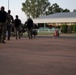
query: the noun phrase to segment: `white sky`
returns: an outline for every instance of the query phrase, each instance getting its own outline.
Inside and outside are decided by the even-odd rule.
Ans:
[[[21,9],[22,7],[22,3],[26,1],[24,0],[9,0],[9,8],[11,11],[11,13],[15,19],[15,15],[19,15],[20,20],[21,18],[22,23],[24,23],[27,19],[26,14],[25,16],[24,11],[23,13]],[[61,8],[65,9],[66,8],[70,10],[70,11],[74,11],[72,10],[76,9],[76,0],[49,0],[51,4],[57,3]],[[8,9],[8,0],[0,0],[0,7],[2,6],[6,6],[5,7],[6,12]]]

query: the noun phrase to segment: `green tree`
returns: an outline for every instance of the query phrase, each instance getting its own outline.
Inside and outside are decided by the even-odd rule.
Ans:
[[[57,3],[52,4],[49,8],[48,6],[48,11],[46,11],[46,15],[57,13],[64,12],[70,12],[70,10],[68,9],[64,9],[60,7]]]
[[[29,17],[30,16],[34,18],[36,18],[40,16],[40,15],[44,15],[47,8],[50,4],[48,0],[27,0],[23,3],[22,4],[22,11]]]
[[[63,11],[64,10],[60,7],[59,6],[57,3],[52,4],[49,8],[48,6],[48,11],[46,11],[46,15],[51,14],[58,13]]]
[[[67,33],[68,29],[67,31],[68,25],[64,24],[65,25],[61,25],[62,31],[63,33]]]
[[[70,12],[70,10],[68,9],[64,9],[63,12]]]
[[[76,12],[76,9],[74,9],[73,12]]]
[[[76,33],[76,23],[75,25],[74,23],[73,28],[74,33]]]

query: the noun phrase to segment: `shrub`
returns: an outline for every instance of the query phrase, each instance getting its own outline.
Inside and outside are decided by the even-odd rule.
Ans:
[[[67,31],[68,25],[61,25],[62,31],[63,33],[67,33],[68,29]]]
[[[76,25],[73,25],[73,30],[75,34],[76,32]]]

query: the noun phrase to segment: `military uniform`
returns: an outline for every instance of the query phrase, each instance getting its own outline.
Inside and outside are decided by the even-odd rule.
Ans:
[[[30,18],[28,18],[27,23],[26,21],[27,27],[28,35],[29,39],[32,39],[33,38],[32,35],[33,24],[33,20]]]
[[[5,43],[5,40],[4,42],[6,35],[6,24],[7,18],[7,14],[4,10],[4,7],[2,5],[0,12],[0,41],[1,43]]]
[[[20,33],[21,21],[18,17],[18,15],[16,15],[15,24],[15,28],[16,38],[17,40],[19,36],[19,40],[21,37]]]
[[[8,17],[7,30],[8,33],[7,34],[7,39],[10,40],[10,37],[12,29],[13,26],[12,26],[14,22],[13,16],[9,14],[12,12],[9,10],[8,11]]]

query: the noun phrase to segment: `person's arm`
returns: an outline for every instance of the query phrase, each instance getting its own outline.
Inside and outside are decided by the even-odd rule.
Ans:
[[[14,23],[14,19],[12,15],[11,16],[12,23]]]

